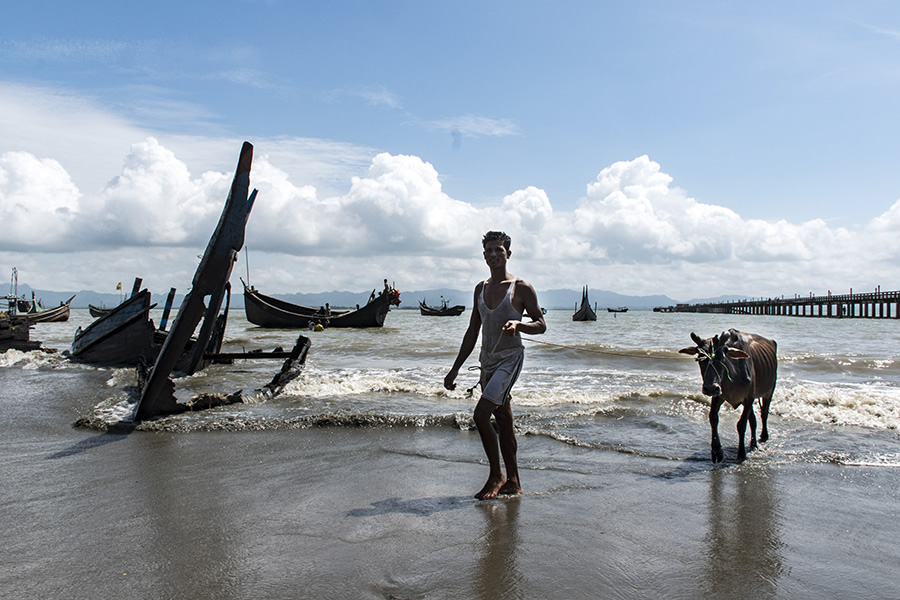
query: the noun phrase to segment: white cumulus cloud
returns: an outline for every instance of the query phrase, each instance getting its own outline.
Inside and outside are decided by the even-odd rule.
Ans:
[[[31,250],[49,250],[60,248],[77,217],[79,206],[80,193],[63,167],[55,160],[47,158],[40,159],[26,152],[8,152],[0,155],[0,225],[0,235],[4,249]]]
[[[898,276],[896,238],[900,225],[900,201],[859,230],[835,228],[818,219],[800,223],[746,219],[733,210],[695,200],[646,155],[613,164],[600,170],[573,211],[557,211],[545,191],[532,185],[509,193],[492,205],[475,206],[444,193],[436,167],[416,156],[375,153],[365,173],[346,177],[346,191],[323,197],[314,185],[298,180],[279,166],[287,146],[280,146],[277,154],[259,153],[254,161],[250,186],[260,189],[246,235],[256,285],[269,292],[368,288],[386,277],[404,289],[467,287],[485,275],[479,239],[489,229],[504,229],[513,237],[512,271],[532,281],[539,289],[578,288],[583,285],[631,294],[664,294],[683,299],[727,293],[765,294],[802,293],[847,285],[861,290]],[[22,152],[0,154],[1,259],[32,266],[43,251],[50,269],[52,253],[66,250],[69,262],[91,261],[91,268],[71,267],[55,281],[79,277],[77,288],[107,288],[109,282],[158,272],[160,280],[175,273],[184,280],[162,284],[184,288],[221,212],[233,174],[231,160],[221,169],[192,174],[189,166],[153,136],[132,144],[117,174],[97,193],[82,193],[59,161]]]

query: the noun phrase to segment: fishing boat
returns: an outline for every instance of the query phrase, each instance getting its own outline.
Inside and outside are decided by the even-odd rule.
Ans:
[[[58,307],[47,309],[43,309],[39,302],[32,302],[29,311],[21,315],[28,319],[31,323],[46,322],[59,322],[68,321],[70,314],[70,305],[75,296],[73,295],[63,303],[62,301]]]
[[[588,295],[588,288],[585,284],[583,288],[582,298],[581,303],[572,317],[572,321],[596,321],[597,318],[595,310],[591,308],[591,307]]]
[[[259,293],[254,287],[250,286],[241,279],[244,286],[244,295],[245,311],[247,320],[261,327],[270,328],[301,329],[310,328],[310,324],[320,324],[326,327],[357,328],[382,327],[390,307],[400,304],[400,292],[391,286],[385,285],[385,289],[376,296],[374,289],[365,305],[353,310],[334,310],[327,304],[323,307],[317,308],[299,305]]]
[[[623,307],[614,308],[610,307],[606,308],[609,313],[624,313],[628,311],[628,308],[623,306]]]
[[[89,304],[88,306],[91,317],[98,318],[104,316],[114,310],[114,308],[99,307],[92,304]]]
[[[88,306],[91,316],[95,318],[101,317],[115,310],[115,307],[110,308],[102,306],[97,306],[90,303]],[[142,278],[135,278],[132,291],[129,298],[134,296],[141,290]],[[120,281],[116,289],[121,291],[122,285]],[[123,301],[120,296],[120,305]]]
[[[25,318],[17,314],[19,299],[17,293],[17,270],[14,266],[12,272],[10,292],[5,298],[8,303],[8,309],[4,312],[0,312],[0,354],[10,349],[25,351],[41,349],[41,342],[30,339],[31,323]]]
[[[419,302],[420,313],[424,316],[458,316],[463,313],[465,309],[465,305],[458,305],[450,306],[447,300],[441,297],[441,307],[432,307],[427,305],[424,299]]]

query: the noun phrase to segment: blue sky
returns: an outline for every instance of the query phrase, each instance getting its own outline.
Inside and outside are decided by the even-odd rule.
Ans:
[[[900,223],[900,119],[900,7],[894,2],[554,2],[270,2],[17,3],[4,8],[9,28],[0,46],[0,211],[7,234],[0,234],[0,262],[35,288],[103,290],[139,275],[151,289],[185,288],[223,203],[222,180],[230,178],[242,139],[255,143],[253,183],[261,192],[247,231],[255,284],[267,293],[369,289],[386,276],[402,288],[467,287],[485,274],[478,241],[485,229],[508,229],[515,239],[512,270],[542,289],[591,287],[631,294],[666,294],[679,299],[724,293],[771,295],[873,288],[899,289],[896,241]]]

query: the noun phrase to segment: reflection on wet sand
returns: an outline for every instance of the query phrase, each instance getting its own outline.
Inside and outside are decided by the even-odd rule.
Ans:
[[[487,600],[525,598],[525,582],[518,565],[519,539],[517,520],[521,497],[486,502],[478,502],[475,506],[485,516],[485,527],[483,535],[475,544],[481,551],[479,563],[476,565],[474,582],[477,587],[475,597]]]
[[[735,469],[717,469],[711,472],[707,510],[709,526],[705,539],[706,547],[706,597],[715,598],[739,597],[772,598],[778,596],[778,580],[785,572],[782,553],[784,546],[782,539],[783,526],[777,486],[773,471],[764,467],[745,465]],[[739,471],[745,468],[761,468],[761,472],[745,474]]]
[[[149,446],[127,456],[135,461],[133,472],[141,474],[136,478],[135,496],[140,512],[134,516],[135,538],[141,540],[143,564],[131,565],[130,570],[135,578],[140,572],[151,580],[142,582],[163,597],[170,596],[232,598],[239,597],[236,581],[240,578],[237,555],[240,551],[239,530],[222,504],[230,496],[217,478],[197,476],[198,465],[187,463],[179,441],[169,438],[153,438]],[[215,557],[214,568],[197,569],[197,556]],[[154,460],[148,462],[145,453],[154,453]]]

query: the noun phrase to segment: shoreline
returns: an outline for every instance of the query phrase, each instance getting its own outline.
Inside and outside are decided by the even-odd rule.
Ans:
[[[473,499],[489,473],[477,432],[444,424],[425,427],[385,425],[374,418],[361,427],[353,412],[373,408],[376,416],[402,403],[409,415],[435,415],[458,405],[427,395],[430,388],[412,385],[352,397],[324,385],[318,395],[252,407],[253,419],[287,422],[305,414],[349,415],[340,425],[224,432],[218,426],[242,420],[225,409],[192,416],[215,430],[104,432],[72,426],[109,397],[122,397],[129,373],[102,369],[36,366],[0,368],[0,460],[4,485],[0,487],[1,560],[0,589],[14,598],[375,598],[628,598],[895,598],[894,571],[900,560],[895,431],[818,425],[777,417],[772,439],[740,465],[733,462],[734,424],[722,425],[728,459],[718,466],[709,462],[708,429],[702,409],[684,413],[677,399],[626,395],[611,410],[597,411],[602,402],[579,406],[574,421],[566,413],[536,434],[519,436],[519,467],[524,495],[485,501]],[[215,385],[229,389],[258,378],[255,372],[237,371],[234,377],[216,379]],[[391,374],[379,367],[362,387],[370,389]],[[345,337],[322,338],[322,356]],[[888,457],[886,465],[848,463],[873,457]],[[418,375],[425,359],[401,363]],[[210,388],[212,371],[191,383]],[[381,348],[387,332],[378,332],[371,348]],[[323,379],[338,381],[339,369]]]
[[[8,541],[0,550],[0,560],[10,566],[0,578],[2,587],[20,598],[52,597],[383,598],[670,598],[693,597],[768,598],[832,597],[887,598],[896,591],[891,573],[900,560],[897,541],[897,495],[894,469],[798,463],[778,466],[752,460],[719,468],[700,461],[667,461],[575,447],[531,435],[519,439],[524,495],[480,502],[473,498],[487,472],[475,432],[405,428],[316,428],[287,431],[100,434],[57,422],[41,435],[2,443],[7,485],[0,495]]]

